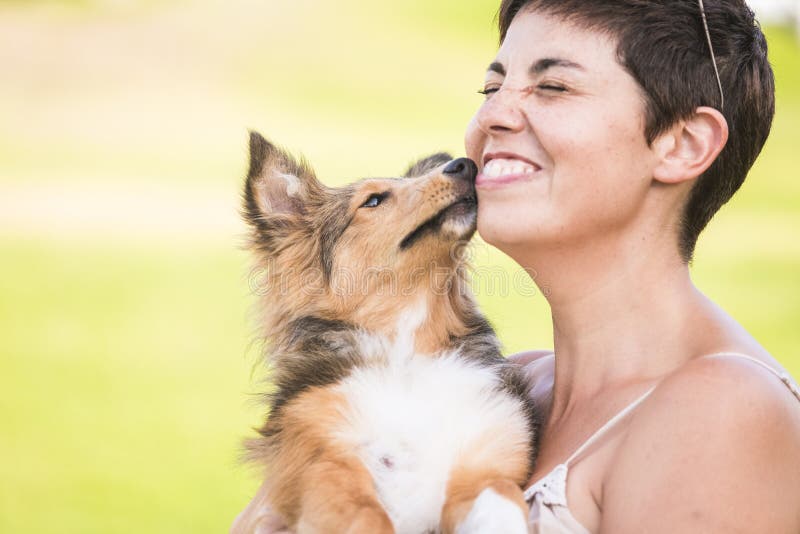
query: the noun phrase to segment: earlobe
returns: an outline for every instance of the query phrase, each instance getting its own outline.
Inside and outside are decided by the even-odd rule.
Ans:
[[[692,116],[677,123],[653,142],[653,149],[659,162],[654,170],[654,179],[662,183],[673,184],[694,180],[709,168],[727,143],[728,135],[728,125],[726,119],[718,110],[708,107],[699,107]]]

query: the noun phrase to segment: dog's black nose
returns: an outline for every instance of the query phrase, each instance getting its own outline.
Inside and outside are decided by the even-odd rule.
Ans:
[[[475,181],[478,171],[477,166],[471,159],[465,158],[460,158],[454,160],[447,164],[443,171],[444,174],[471,182]]]

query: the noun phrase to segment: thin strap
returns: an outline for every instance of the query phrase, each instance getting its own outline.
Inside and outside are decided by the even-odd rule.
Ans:
[[[656,385],[649,389],[649,390],[626,407],[609,420],[598,430],[585,441],[563,464],[567,466],[586,449],[593,444],[618,422],[621,420],[646,399],[656,388]]]
[[[753,362],[768,370],[782,381],[800,402],[800,388],[788,373],[779,371],[766,363],[754,357],[742,353],[732,352],[719,352],[702,356],[702,358],[707,358],[719,356],[733,356],[742,358]]]

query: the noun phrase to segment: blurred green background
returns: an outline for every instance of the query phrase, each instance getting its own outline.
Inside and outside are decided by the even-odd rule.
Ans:
[[[71,2],[0,2],[0,414],[0,532],[152,533],[223,532],[251,496],[258,480],[237,462],[239,443],[262,412],[251,400],[258,387],[251,375],[254,357],[247,255],[240,250],[243,232],[237,213],[240,183],[245,171],[247,128],[254,128],[291,149],[304,152],[328,184],[342,183],[364,175],[396,175],[416,156],[443,149],[461,154],[463,129],[482,99],[476,92],[495,50],[494,1],[460,0],[370,2],[365,0],[219,1],[192,2],[75,0]],[[694,268],[696,283],[737,318],[796,375],[800,377],[800,239],[800,157],[800,50],[792,31],[775,26],[767,28],[778,82],[778,112],[772,138],[742,191],[719,215],[702,238]],[[510,352],[551,345],[545,299],[531,287],[490,287],[497,266],[515,273],[512,262],[477,242],[478,296]]]

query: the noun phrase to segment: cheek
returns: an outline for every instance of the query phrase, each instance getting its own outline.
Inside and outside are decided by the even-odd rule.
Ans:
[[[334,256],[334,264],[339,271],[350,273],[360,273],[365,271],[368,267],[381,265],[383,261],[381,251],[369,237],[369,233],[360,225],[356,228],[351,226],[336,245]]]
[[[577,231],[581,229],[590,232],[600,228],[610,228],[626,224],[640,211],[650,185],[652,173],[650,152],[635,120],[622,121],[606,115],[574,129],[572,136],[562,138],[564,142],[559,147],[561,157],[556,159],[556,169],[553,184],[553,201],[564,209],[562,214],[565,224]]]
[[[581,110],[580,108],[566,112],[557,108],[541,108],[530,110],[526,114],[527,121],[532,127],[534,135],[546,154],[552,158],[552,163],[558,166],[567,163],[579,163],[587,160],[597,152],[602,152],[607,148],[609,133],[612,129],[603,117],[598,116],[597,110]]]
[[[555,172],[561,178],[552,185],[573,186],[588,190],[602,188],[604,182],[612,182],[618,185],[620,180],[630,179],[632,175],[639,176],[648,158],[649,150],[644,138],[643,126],[629,110],[616,110],[612,106],[599,112],[595,109],[573,115],[566,121],[564,116],[548,117],[546,113],[539,113],[534,123],[538,125],[537,136],[545,152],[551,157]],[[580,184],[574,182],[580,180]]]
[[[485,136],[479,127],[476,114],[472,119],[467,126],[465,137],[465,150],[467,157],[471,159],[477,163],[480,168],[481,164],[482,156],[485,143]]]

